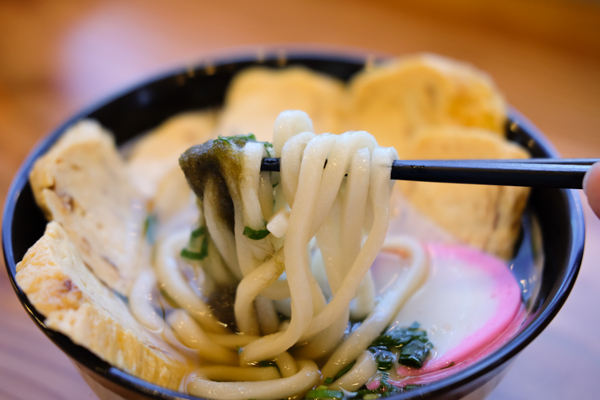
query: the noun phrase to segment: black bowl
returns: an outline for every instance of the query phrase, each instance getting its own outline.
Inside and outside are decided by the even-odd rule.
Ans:
[[[252,56],[224,59],[209,66],[178,70],[141,84],[76,115],[39,143],[26,159],[13,181],[6,201],[2,234],[5,262],[15,291],[21,302],[40,329],[73,360],[90,386],[103,398],[112,398],[113,394],[136,399],[193,399],[189,396],[150,384],[109,365],[87,350],[73,343],[69,338],[45,327],[43,316],[38,313],[15,282],[15,265],[43,233],[46,221],[34,200],[28,180],[29,173],[35,160],[47,151],[68,128],[80,119],[93,118],[115,134],[117,144],[122,144],[139,134],[151,129],[169,117],[180,112],[218,106],[222,104],[227,87],[235,74],[247,67],[261,65],[277,68],[287,65],[299,65],[346,80],[364,67],[366,56],[321,54],[303,52],[289,54],[283,59],[280,54],[257,58]],[[437,382],[394,397],[398,399],[419,398],[457,399],[471,393],[474,398],[481,398],[491,391],[503,376],[510,361],[546,327],[562,306],[574,284],[582,258],[584,242],[584,222],[579,198],[573,190],[533,189],[528,206],[528,215],[535,215],[540,224],[545,258],[539,295],[533,301],[525,321],[515,336],[497,351],[467,368]],[[540,132],[522,116],[513,110],[506,126],[508,138],[527,148],[534,157],[556,157],[557,153]],[[518,274],[520,261],[516,258],[513,271]]]

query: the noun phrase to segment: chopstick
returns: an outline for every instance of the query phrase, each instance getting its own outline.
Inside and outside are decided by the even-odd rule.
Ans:
[[[395,160],[392,166],[391,179],[397,180],[494,185],[577,189],[582,189],[582,183],[585,174],[592,164],[600,161],[600,159],[567,159],[534,158],[530,159],[458,160]],[[266,158],[262,160],[261,171],[279,171],[280,165],[280,158]]]

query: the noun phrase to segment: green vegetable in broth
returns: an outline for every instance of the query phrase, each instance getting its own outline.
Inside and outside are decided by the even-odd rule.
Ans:
[[[263,239],[269,235],[270,233],[267,229],[255,230],[247,226],[246,226],[243,231],[243,235],[253,240],[259,240]]]

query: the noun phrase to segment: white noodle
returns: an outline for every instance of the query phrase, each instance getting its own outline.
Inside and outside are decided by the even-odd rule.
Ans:
[[[281,375],[276,367],[249,368],[226,366],[208,366],[197,369],[197,373],[207,379],[219,381],[238,381],[242,382],[257,381],[268,381],[281,378]]]
[[[243,334],[256,335],[260,332],[257,316],[254,307],[254,301],[257,295],[265,288],[269,286],[272,282],[276,281],[284,270],[283,257],[283,252],[279,251],[276,255],[250,273],[242,280],[238,286],[234,308],[238,328]]]
[[[242,347],[255,340],[259,338],[259,336],[236,334],[225,334],[225,335],[206,332],[205,333],[213,342],[222,346],[229,349],[233,349],[237,350],[237,348]]]
[[[263,335],[273,334],[277,332],[279,328],[279,317],[275,308],[272,300],[262,296],[257,295],[255,299],[255,304],[260,330]]]
[[[351,362],[376,339],[390,323],[392,319],[399,311],[402,306],[421,285],[427,276],[428,264],[426,254],[419,243],[408,237],[395,236],[387,239],[382,250],[400,251],[409,255],[409,269],[404,278],[399,280],[391,289],[387,290],[383,297],[372,312],[354,332],[340,345],[329,359],[323,369],[323,377],[333,376]]]
[[[215,343],[205,334],[197,323],[183,310],[176,310],[166,319],[176,335],[182,343],[189,348],[197,350],[202,358],[214,362],[224,364],[234,365],[238,363],[238,358],[236,353],[221,346]]]
[[[189,393],[196,396],[207,398],[227,400],[250,399],[262,400],[263,399],[277,399],[289,397],[295,395],[301,395],[313,387],[319,381],[319,371],[316,364],[312,361],[308,360],[299,360],[298,363],[299,370],[295,375],[266,382],[234,382],[230,383],[216,382],[211,381],[199,374],[191,379],[187,388]]]
[[[130,310],[136,319],[151,331],[158,333],[162,331],[165,324],[163,316],[158,314],[152,304],[153,289],[156,288],[156,278],[152,270],[147,270],[142,272],[135,282],[131,290],[129,297],[129,302]]]
[[[294,375],[298,372],[298,367],[296,362],[292,356],[287,352],[283,352],[274,359],[280,372],[283,377],[290,377]]]
[[[209,233],[209,258],[196,263],[209,270],[207,276],[220,285],[237,284],[234,308],[235,321],[240,334],[232,334],[216,321],[207,305],[190,287],[177,267],[177,254],[185,245],[189,232],[180,232],[159,243],[156,260],[156,275],[161,286],[183,308],[170,313],[167,321],[182,344],[197,351],[202,359],[219,365],[201,367],[188,377],[187,388],[190,394],[207,398],[230,400],[284,398],[303,395],[321,380],[333,376],[352,361],[357,360],[353,368],[328,387],[335,390],[355,391],[378,371],[374,356],[366,349],[388,324],[400,308],[422,283],[427,274],[427,259],[419,243],[407,238],[385,238],[388,227],[391,165],[398,155],[394,149],[378,147],[374,138],[366,132],[348,132],[342,135],[314,134],[310,119],[301,111],[286,111],[277,118],[274,129],[273,148],[252,140],[240,145],[227,142],[242,171],[238,176],[224,176],[220,183],[208,178],[201,201],[200,227],[205,225]],[[386,250],[408,254],[408,272],[377,303],[370,268],[382,246]],[[147,299],[152,276],[140,277],[134,288],[135,298],[132,304],[139,320],[151,329],[161,329]],[[217,198],[217,184],[227,184],[233,207],[233,230],[217,212],[225,199]],[[261,158],[281,156],[280,174],[260,172]],[[366,320],[345,338],[350,318]],[[321,376],[313,360],[328,357]],[[278,367],[254,367],[255,362],[274,361]],[[265,229],[271,233],[265,237],[257,235]],[[282,322],[276,311],[290,318]]]
[[[343,389],[349,391],[356,391],[372,377],[377,371],[377,364],[373,355],[370,351],[363,351],[358,358],[352,369],[327,387],[332,390],[336,390]]]
[[[370,201],[374,210],[376,210],[373,225],[365,243],[347,275],[344,279],[338,292],[322,311],[314,317],[308,330],[304,332],[303,337],[310,337],[326,328],[339,317],[350,302],[384,242],[388,224],[389,202],[390,185],[389,180],[392,161],[398,158],[395,150],[391,148],[378,148],[373,152],[370,191]]]
[[[157,244],[158,249],[156,256],[155,267],[156,275],[160,285],[177,304],[184,309],[206,329],[213,332],[222,333],[228,333],[227,329],[215,319],[206,303],[196,295],[182,274],[178,267],[177,262],[181,249],[185,247],[189,236],[189,231],[182,231]]]

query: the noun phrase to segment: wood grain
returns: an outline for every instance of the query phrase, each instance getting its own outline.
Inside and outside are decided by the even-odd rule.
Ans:
[[[169,67],[213,59],[217,54],[267,45],[315,43],[320,48],[361,48],[395,55],[424,51],[433,52],[468,61],[491,74],[510,102],[543,130],[565,157],[599,157],[600,149],[600,8],[596,2],[548,0],[514,0],[478,2],[474,0],[396,1],[329,0],[221,2],[139,0],[77,1],[3,0],[0,4],[0,196],[4,198],[17,168],[37,140],[78,109],[129,84]],[[568,302],[546,331],[520,355],[507,377],[489,398],[494,399],[593,399],[600,390],[600,343],[595,335],[600,329],[600,312],[596,306],[600,301],[600,249],[592,244],[600,240],[600,224],[586,206],[588,244],[580,277]],[[0,275],[0,399],[91,399],[96,398],[68,360],[34,325],[18,303],[3,268]]]

